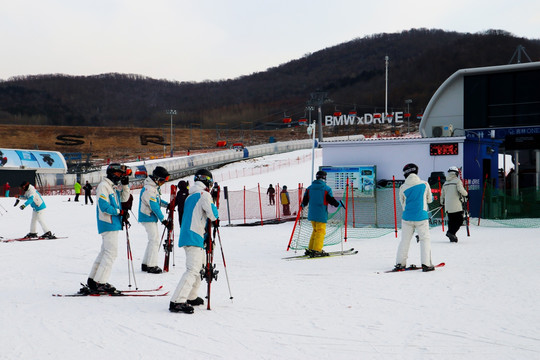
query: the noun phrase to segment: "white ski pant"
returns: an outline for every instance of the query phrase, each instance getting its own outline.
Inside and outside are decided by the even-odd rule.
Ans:
[[[107,283],[112,269],[113,264],[117,256],[118,248],[118,237],[119,231],[110,231],[101,233],[102,239],[102,244],[101,249],[94,263],[89,276],[92,279],[96,282],[102,284]]]
[[[149,267],[154,267],[158,265],[158,256],[159,244],[160,240],[158,230],[158,222],[142,222],[142,224],[146,230],[148,241],[145,253],[143,258],[141,262]]]
[[[185,246],[184,248],[186,255],[186,270],[179,282],[175,291],[172,296],[171,301],[177,303],[185,303],[188,299],[193,300],[198,297],[198,292],[201,282],[201,276],[200,271],[204,268],[206,259],[205,258],[205,251],[203,248],[194,246]]]
[[[401,239],[397,252],[396,259],[396,263],[406,267],[410,243],[416,229],[416,231],[420,239],[421,259],[422,264],[432,266],[431,257],[431,251],[430,238],[429,223],[427,220],[419,221],[410,221],[402,220]]]
[[[32,215],[30,229],[30,233],[37,233],[37,225],[38,221],[39,223],[42,228],[44,233],[48,232],[49,230],[48,226],[47,225],[44,220],[44,210],[39,210],[41,211],[32,211]]]

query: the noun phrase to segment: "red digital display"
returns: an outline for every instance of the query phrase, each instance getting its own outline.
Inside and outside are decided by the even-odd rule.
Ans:
[[[437,144],[430,144],[430,155],[432,156],[449,155],[458,155],[458,143],[439,143]]]

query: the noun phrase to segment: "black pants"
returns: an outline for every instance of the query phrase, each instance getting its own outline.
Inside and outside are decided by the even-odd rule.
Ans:
[[[463,223],[464,218],[463,216],[463,212],[456,212],[454,213],[448,213],[448,232],[451,234],[456,235],[456,234],[462,225]]]
[[[80,201],[79,200],[80,193],[76,193],[74,201],[76,202]]]
[[[91,203],[92,205],[93,203],[93,199],[92,201],[91,194],[89,193],[85,193],[85,204],[88,204],[88,199]]]

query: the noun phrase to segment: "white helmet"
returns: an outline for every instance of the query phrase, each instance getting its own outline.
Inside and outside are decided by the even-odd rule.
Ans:
[[[460,172],[458,168],[456,166],[452,166],[448,169],[448,173],[454,172],[457,175],[459,175],[459,171]]]

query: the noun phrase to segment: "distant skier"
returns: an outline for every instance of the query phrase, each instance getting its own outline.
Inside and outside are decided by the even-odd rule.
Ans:
[[[4,185],[4,195],[5,197],[9,197],[10,191],[10,187],[9,182],[6,182]]]
[[[184,210],[184,206],[186,198],[189,196],[189,183],[188,181],[180,180],[177,187],[177,192],[175,202],[177,209],[179,220],[179,224],[181,227],[182,223],[182,218]]]
[[[88,203],[89,200],[92,205],[93,205],[93,201],[91,196],[91,192],[93,188],[91,184],[87,181],[86,182],[83,188],[85,195],[85,205],[89,204]]]
[[[421,252],[422,271],[426,272],[435,270],[431,260],[431,253],[429,223],[428,204],[432,202],[432,195],[430,186],[426,181],[422,181],[418,176],[418,168],[416,164],[411,163],[406,165],[403,169],[405,180],[404,184],[400,187],[399,196],[400,202],[403,208],[402,219],[401,240],[397,251],[396,264],[393,270],[398,271],[406,268],[407,261],[411,238],[416,230],[419,237]]]
[[[145,178],[144,186],[140,194],[138,220],[145,228],[147,233],[148,241],[145,253],[142,261],[141,270],[148,273],[157,274],[161,273],[162,269],[157,266],[158,262],[158,253],[160,240],[157,222],[161,222],[165,227],[170,228],[171,225],[161,211],[161,207],[166,207],[170,204],[161,198],[161,191],[160,187],[169,180],[169,174],[167,170],[161,166],[157,166],[153,171],[151,176]]]
[[[212,188],[211,193],[212,198],[214,203],[219,210],[219,203],[220,191],[221,189],[217,182],[215,182]]]
[[[269,205],[274,205],[275,203],[275,188],[270,184],[268,189],[267,190],[267,194],[269,197]]]
[[[24,204],[20,205],[20,209],[23,210],[29,205],[33,208],[30,231],[24,238],[38,238],[36,226],[38,221],[44,232],[39,238],[52,239],[57,238],[52,234],[44,220],[44,212],[46,205],[40,193],[27,181],[23,181],[20,186],[21,192],[22,195],[18,198],[26,200]]]
[[[217,207],[213,204],[211,196],[209,192],[212,186],[213,180],[211,172],[205,169],[201,169],[196,172],[194,180],[194,184],[190,189],[190,195],[186,200],[184,206],[184,211],[180,233],[178,246],[184,248],[186,255],[186,270],[182,276],[172,297],[169,306],[169,311],[174,312],[182,312],[190,314],[194,312],[193,306],[203,305],[204,300],[197,295],[201,282],[201,271],[205,265],[205,259],[204,240],[206,236],[206,229],[208,219],[214,222],[214,226],[218,226],[219,224]]]
[[[308,220],[311,221],[313,229],[308,247],[305,251],[306,254],[312,257],[329,255],[322,250],[324,245],[324,239],[326,232],[326,224],[328,220],[328,212],[327,205],[330,204],[335,207],[344,206],[342,202],[338,202],[333,196],[332,189],[325,183],[327,175],[326,171],[317,171],[316,178],[306,190],[303,197],[302,207],[309,205],[308,212]]]
[[[288,216],[291,215],[290,210],[290,199],[289,194],[287,190],[287,186],[283,186],[283,188],[280,194],[280,199],[283,209],[283,214],[284,216]]]
[[[74,201],[77,202],[79,201],[79,195],[80,197],[82,187],[78,180],[76,181],[74,185],[75,197]]]
[[[454,166],[449,168],[446,177],[446,181],[443,186],[441,192],[440,202],[444,207],[448,215],[448,230],[446,235],[450,240],[450,242],[458,242],[458,239],[456,235],[463,223],[463,203],[468,195],[467,191],[464,188],[462,181],[458,178],[459,174],[459,169]]]
[[[130,196],[128,183],[129,179],[130,169],[123,165],[116,163],[112,163],[107,168],[106,175],[99,184],[96,191],[97,202],[96,211],[98,232],[102,237],[102,244],[101,249],[91,269],[87,282],[88,287],[84,287],[79,291],[82,293],[109,293],[113,294],[117,292],[115,287],[108,283],[113,264],[117,256],[118,248],[118,237],[119,233],[122,229],[122,219],[125,212],[122,208],[122,202],[127,202]]]

